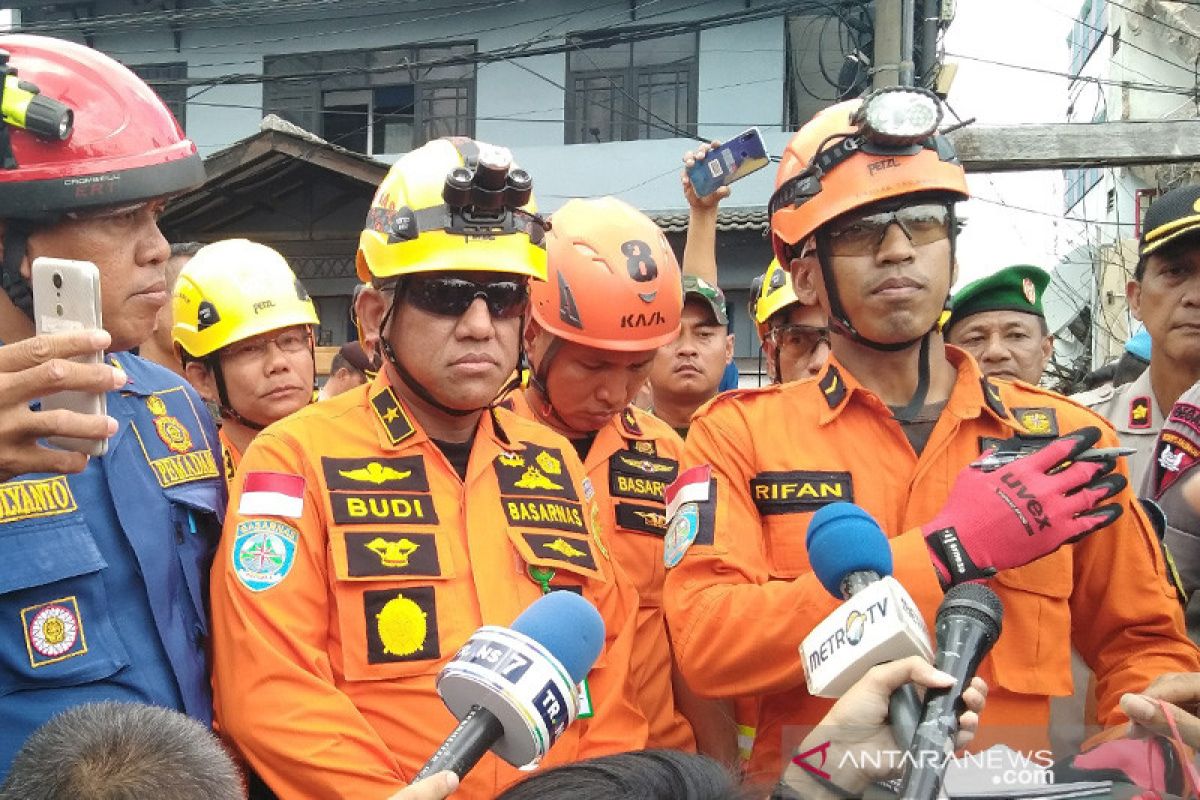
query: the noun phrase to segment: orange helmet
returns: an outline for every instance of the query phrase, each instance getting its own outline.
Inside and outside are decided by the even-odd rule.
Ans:
[[[542,328],[556,337],[599,349],[615,351],[637,351],[654,349],[673,340],[679,333],[683,300],[682,280],[677,260],[663,233],[651,219],[628,204],[613,197],[571,200],[551,216],[551,227],[546,237],[548,256],[547,281],[531,283],[532,316]]]
[[[839,103],[818,113],[793,136],[781,158],[769,211],[773,246],[780,263],[787,264],[785,245],[796,245],[842,214],[886,199],[931,192],[941,193],[957,201],[969,197],[964,171],[949,140],[935,132],[941,105],[934,105],[937,114],[927,132],[912,142],[874,131],[868,116],[869,106],[914,94],[937,103],[935,96],[922,90],[894,86],[864,98]]]
[[[925,88],[890,87],[873,92],[864,98],[840,103],[819,113],[795,134],[784,152],[776,178],[776,189],[768,204],[773,249],[780,264],[789,265],[793,248],[818,233],[825,225],[850,212],[884,201],[933,196],[950,208],[948,235],[951,263],[954,257],[956,219],[953,215],[953,203],[968,197],[965,173],[949,140],[936,131],[942,115],[940,100]],[[908,341],[884,343],[872,340],[861,334],[845,312],[823,238],[816,236],[816,250],[829,301],[830,328],[866,346],[883,351],[899,351],[920,342],[924,336]],[[930,331],[937,322],[931,319]]]

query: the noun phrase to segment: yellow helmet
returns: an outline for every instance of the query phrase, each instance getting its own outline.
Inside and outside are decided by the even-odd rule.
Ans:
[[[798,302],[789,273],[783,269],[777,259],[773,258],[763,276],[753,311],[760,342],[766,334],[768,320],[775,314]]]
[[[356,261],[358,277],[364,281],[428,272],[455,271],[479,271],[513,273],[545,281],[547,258],[544,242],[545,225],[535,212],[530,175],[513,164],[509,150],[462,137],[436,139],[402,157],[394,164],[376,192],[361,235]]]
[[[270,331],[297,325],[317,325],[318,319],[313,302],[283,256],[270,247],[243,239],[230,239],[207,245],[200,249],[181,271],[174,287],[172,311],[174,318],[172,337],[176,347],[189,357],[203,358],[230,344]]]

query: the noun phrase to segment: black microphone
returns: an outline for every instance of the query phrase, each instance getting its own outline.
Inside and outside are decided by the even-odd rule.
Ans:
[[[909,766],[901,788],[900,800],[936,800],[950,756],[953,751],[959,716],[966,709],[962,696],[981,663],[1000,635],[1003,610],[999,599],[993,591],[982,584],[962,583],[949,588],[936,614],[936,633],[937,653],[934,667],[955,677],[955,683],[947,689],[931,689],[927,691],[919,723],[909,749]]]
[[[507,628],[485,626],[474,633],[438,676],[437,689],[444,702],[460,722],[413,780],[418,780],[448,769],[462,778],[490,750],[517,768],[542,758],[580,712],[577,685],[584,679],[602,650],[605,634],[604,623],[598,611],[587,600],[569,591],[552,591],[534,602]]]

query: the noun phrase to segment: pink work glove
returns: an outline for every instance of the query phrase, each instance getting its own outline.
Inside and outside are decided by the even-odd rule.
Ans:
[[[989,472],[969,465],[960,472],[942,511],[922,528],[935,567],[944,586],[988,577],[998,570],[1024,566],[1115,521],[1124,509],[1118,504],[1098,505],[1126,487],[1126,480],[1121,474],[1111,474],[1116,465],[1116,456],[1085,460],[1074,460],[1099,440],[1100,429],[1088,426],[1050,442],[1044,448],[1011,461]]]

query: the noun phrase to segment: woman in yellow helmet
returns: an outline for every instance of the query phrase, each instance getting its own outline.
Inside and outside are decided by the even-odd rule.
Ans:
[[[231,479],[243,452],[260,430],[312,402],[315,372],[312,326],[319,322],[313,302],[283,256],[268,246],[242,239],[219,241],[201,248],[180,273],[174,289],[172,337],[189,383],[207,400],[219,409],[226,479]]]

